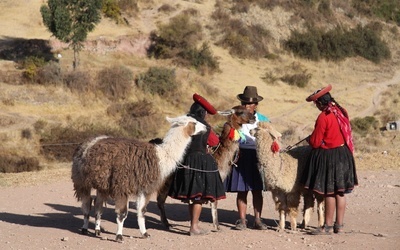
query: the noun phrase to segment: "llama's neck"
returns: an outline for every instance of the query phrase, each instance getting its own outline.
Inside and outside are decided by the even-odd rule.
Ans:
[[[268,131],[260,129],[262,130],[258,131],[256,137],[257,153],[264,172],[264,175],[269,177],[270,180],[281,180],[280,176],[282,175],[282,169],[283,165],[282,159],[278,153],[272,153],[271,146],[274,141]],[[276,183],[273,184],[276,185]]]
[[[181,126],[177,128],[171,128],[166,135],[163,140],[163,144],[156,145],[157,154],[159,158],[159,164],[161,175],[161,179],[163,180],[169,176],[176,169],[183,158],[188,146],[192,139],[191,136],[185,135]]]
[[[220,144],[216,151],[214,153],[214,157],[217,163],[220,175],[222,180],[226,180],[225,179],[230,172],[232,161],[234,157],[235,153],[238,149],[239,145],[238,141],[235,141],[230,138],[229,139],[230,130],[235,128],[233,128],[230,124],[225,124],[224,129],[221,134],[223,135],[220,138]]]

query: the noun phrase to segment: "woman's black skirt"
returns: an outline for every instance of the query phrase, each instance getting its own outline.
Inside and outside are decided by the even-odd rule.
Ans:
[[[224,187],[217,166],[215,159],[209,154],[201,152],[192,152],[186,156],[183,165],[189,168],[183,168],[179,166],[175,174],[174,179],[170,188],[169,195],[173,198],[181,200],[185,202],[200,201],[202,202],[213,201],[226,198]]]
[[[312,150],[307,163],[308,168],[304,172],[301,181],[305,188],[310,189],[318,193],[328,195],[342,192],[345,193],[350,193],[358,183],[355,166],[354,157],[346,145],[332,149],[326,149],[318,148]]]

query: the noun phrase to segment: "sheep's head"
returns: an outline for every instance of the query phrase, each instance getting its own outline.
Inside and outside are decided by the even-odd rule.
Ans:
[[[251,113],[248,109],[244,108],[246,106],[238,105],[229,110],[222,111],[218,111],[219,114],[227,116],[228,122],[232,127],[236,129],[240,129],[241,128],[243,124],[251,124],[255,123],[256,119],[255,115]]]
[[[184,130],[188,136],[192,136],[197,134],[206,132],[207,129],[205,125],[194,118],[189,116],[184,115],[184,116],[177,117],[175,118],[171,118],[167,117],[167,121],[171,123],[171,128],[180,127],[184,127]]]

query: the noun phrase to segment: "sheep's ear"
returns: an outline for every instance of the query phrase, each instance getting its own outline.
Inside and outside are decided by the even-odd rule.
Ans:
[[[216,112],[220,115],[227,116],[232,114],[236,111],[233,109],[228,109],[230,110],[218,111]]]

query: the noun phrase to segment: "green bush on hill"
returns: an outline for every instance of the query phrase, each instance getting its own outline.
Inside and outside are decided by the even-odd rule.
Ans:
[[[375,63],[378,63],[383,60],[390,58],[390,51],[385,42],[380,39],[377,33],[367,26],[365,27],[358,25],[356,28],[348,30],[338,26],[334,29],[325,32],[314,27],[309,27],[307,32],[301,33],[297,31],[293,31],[290,38],[284,42],[284,47],[288,50],[292,51],[297,56],[317,61],[321,59],[336,61],[343,60],[348,57],[359,56],[363,57]]]

